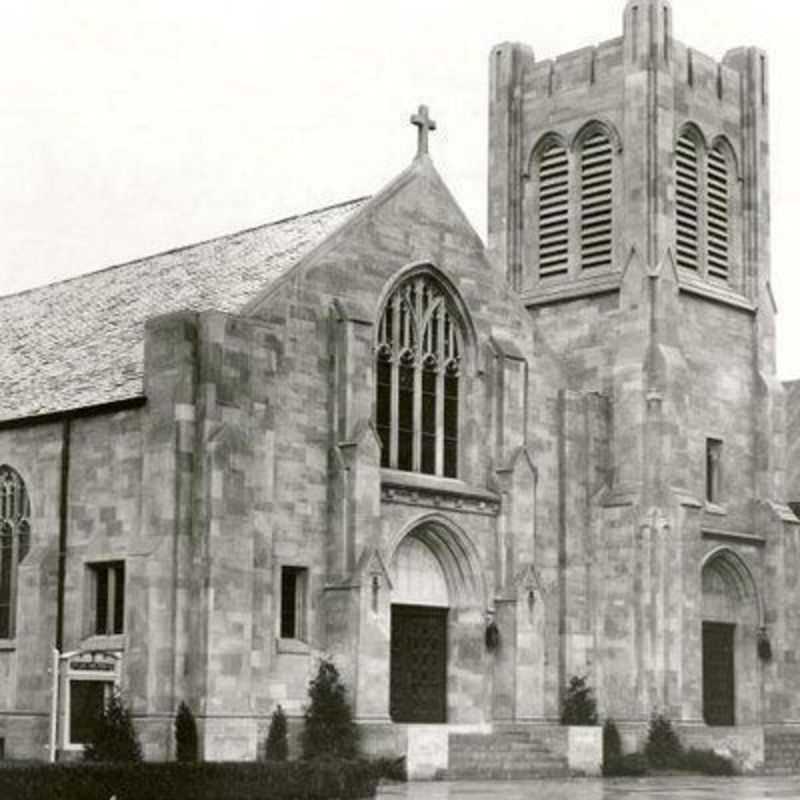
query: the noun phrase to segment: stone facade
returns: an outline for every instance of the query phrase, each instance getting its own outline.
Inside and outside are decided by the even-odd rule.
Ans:
[[[781,385],[774,368],[774,307],[769,281],[766,57],[754,48],[733,50],[718,64],[672,39],[672,10],[666,2],[632,0],[624,11],[624,37],[541,63],[522,45],[502,44],[491,51],[489,241],[485,248],[425,154],[371,199],[291,225],[294,247],[281,238],[287,228],[262,229],[116,270],[120,280],[103,285],[94,313],[129,317],[80,343],[107,387],[97,396],[71,371],[50,378],[59,402],[35,412],[21,404],[0,419],[0,461],[21,475],[30,496],[32,546],[18,568],[15,635],[0,641],[0,735],[7,757],[45,757],[53,692],[48,667],[54,645],[64,654],[57,743],[65,757],[73,751],[70,700],[79,653],[112,653],[148,758],[173,757],[172,716],[183,699],[195,710],[207,759],[253,759],[261,754],[271,713],[281,703],[295,735],[319,657],[332,657],[343,674],[368,752],[406,753],[420,775],[447,770],[451,734],[470,744],[522,736],[529,749],[585,772],[597,771],[598,736],[557,728],[562,689],[573,675],[588,675],[603,715],[616,718],[629,745],[640,742],[652,711],[666,712],[691,742],[727,749],[750,771],[765,763],[765,725],[775,735],[800,722],[799,523],[789,504],[800,501],[800,383]],[[376,346],[381,315],[398,287],[417,279],[438,285],[460,326],[457,477],[383,467],[376,398]],[[539,262],[540,160],[546,142],[559,142],[573,171],[587,137],[600,133],[611,143],[611,257],[597,269],[581,268],[580,196],[568,193],[569,256],[558,274],[542,275]],[[729,202],[727,279],[680,265],[675,248],[675,141],[689,123],[708,143],[724,141],[737,177]],[[447,608],[443,722],[428,726],[392,719],[392,608],[399,605]],[[703,622],[731,631],[734,726],[706,725]],[[147,315],[120,293],[150,263],[152,280],[199,263],[198,275],[229,277],[234,304],[198,290],[182,307],[152,285]],[[97,632],[99,570],[124,563],[124,624]],[[3,370],[14,375],[19,349],[0,353]],[[76,295],[97,284],[91,276],[72,283]],[[0,301],[0,316],[32,299]],[[108,348],[117,327],[130,339]],[[287,574],[292,574],[293,607],[287,610]],[[772,659],[757,655],[766,638]]]

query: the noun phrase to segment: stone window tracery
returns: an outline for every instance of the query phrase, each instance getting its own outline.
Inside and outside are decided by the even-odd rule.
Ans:
[[[389,298],[379,324],[376,358],[376,422],[381,444],[381,466],[456,478],[458,454],[459,382],[462,347],[458,318],[446,294],[431,275],[422,272],[404,281]]]
[[[18,567],[28,553],[30,546],[30,505],[24,482],[17,472],[8,466],[0,466],[0,639],[11,638],[15,635],[15,614],[18,585]]]

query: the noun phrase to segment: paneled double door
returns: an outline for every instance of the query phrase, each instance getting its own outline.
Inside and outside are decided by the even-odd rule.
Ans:
[[[411,723],[446,723],[447,711],[446,695],[447,629],[448,608],[393,604],[391,610],[390,714],[393,721]]]

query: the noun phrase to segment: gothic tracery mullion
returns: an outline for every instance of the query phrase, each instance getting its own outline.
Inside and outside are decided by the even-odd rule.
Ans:
[[[416,335],[416,346],[414,356],[414,369],[413,378],[414,382],[413,407],[413,414],[412,467],[413,471],[421,471],[422,461],[422,375],[423,367],[422,360],[424,356],[423,349],[425,330],[419,325],[426,315],[423,307],[424,293],[424,278],[420,277],[415,281],[414,306],[414,321],[417,326]]]
[[[436,355],[437,361],[436,386],[436,420],[435,475],[444,475],[444,379],[446,368],[445,339],[445,321],[447,313],[446,308],[442,302],[441,310],[435,321],[438,328],[437,335],[437,351]]]
[[[402,298],[398,292],[391,301],[393,325],[391,347],[391,387],[390,430],[390,467],[397,468],[398,464],[398,426],[399,404],[399,363],[403,340],[405,320],[401,314]]]

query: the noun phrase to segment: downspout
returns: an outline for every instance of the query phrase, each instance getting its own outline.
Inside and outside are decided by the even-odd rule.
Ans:
[[[64,608],[64,604],[66,569],[66,558],[68,527],[68,498],[70,454],[71,420],[68,416],[63,419],[62,426],[62,444],[60,473],[58,562],[57,597],[57,610],[55,647],[60,652],[63,648]]]

